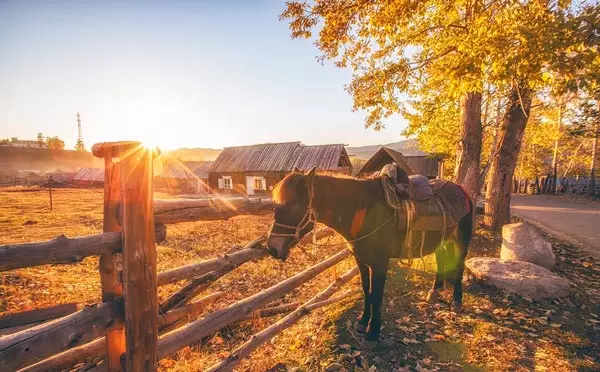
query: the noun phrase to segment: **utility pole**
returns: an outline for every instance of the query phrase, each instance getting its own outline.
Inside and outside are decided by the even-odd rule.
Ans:
[[[78,139],[75,148],[78,151],[85,151],[84,141],[83,140],[81,122],[80,113],[77,113],[78,133]]]

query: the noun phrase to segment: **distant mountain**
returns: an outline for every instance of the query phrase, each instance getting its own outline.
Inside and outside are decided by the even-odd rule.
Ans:
[[[211,161],[215,160],[222,150],[221,149],[201,148],[181,148],[174,150],[170,151],[170,154],[176,158],[182,161]]]
[[[346,149],[349,155],[353,155],[359,158],[364,159],[368,159],[378,151],[382,147],[387,147],[400,152],[406,156],[423,156],[428,154],[419,149],[418,144],[416,139],[407,139],[398,142],[390,143],[382,145],[374,145],[355,147],[347,147]]]
[[[417,156],[428,155],[419,149],[416,139],[407,139],[402,141],[380,145],[372,145],[356,147],[348,147],[346,148],[349,155],[354,155],[358,158],[363,159],[368,159],[383,146],[396,150],[407,156]],[[201,148],[180,148],[175,150],[170,151],[170,154],[182,161],[212,161],[216,159],[222,150],[221,149]]]

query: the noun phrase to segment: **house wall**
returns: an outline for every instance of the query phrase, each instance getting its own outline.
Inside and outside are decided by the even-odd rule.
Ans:
[[[210,187],[213,191],[222,194],[234,194],[238,195],[247,193],[246,186],[246,176],[257,176],[264,177],[266,182],[266,191],[261,191],[255,190],[254,195],[257,196],[270,196],[272,188],[275,184],[285,177],[290,172],[248,172],[224,173],[218,172],[220,173],[210,173],[208,182]],[[232,179],[232,183],[233,189],[231,190],[218,189],[218,180],[223,176],[230,176]]]

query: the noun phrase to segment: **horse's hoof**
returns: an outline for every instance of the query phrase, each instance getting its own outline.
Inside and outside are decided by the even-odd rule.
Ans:
[[[356,320],[353,325],[353,328],[355,332],[362,334],[364,334],[366,330],[367,326],[365,325],[364,325],[357,320]]]
[[[426,300],[430,303],[436,302],[438,301],[440,296],[438,291],[436,290],[430,290],[428,293]]]
[[[463,309],[463,305],[462,304],[452,303],[451,308],[451,310],[455,312],[456,313],[461,313]]]
[[[373,350],[377,347],[378,343],[378,339],[373,340],[369,340],[365,337],[363,337],[361,341],[361,346],[364,350],[368,350],[369,351]]]

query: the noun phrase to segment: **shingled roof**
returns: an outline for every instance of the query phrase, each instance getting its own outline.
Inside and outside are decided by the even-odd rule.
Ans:
[[[339,168],[351,166],[348,155],[343,144],[337,144],[306,146],[298,142],[288,142],[286,143],[267,143],[248,146],[230,147],[224,149],[210,167],[209,173],[260,171],[283,172],[292,171],[296,166],[301,170],[308,170],[315,167],[319,170],[338,170]]]
[[[385,165],[391,162],[394,162],[404,169],[408,175],[415,174],[413,170],[406,160],[402,153],[386,147],[381,147],[362,167],[358,173],[358,175],[363,175],[374,172],[378,171]]]

